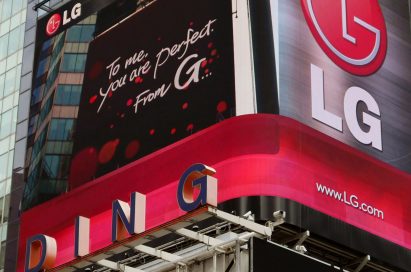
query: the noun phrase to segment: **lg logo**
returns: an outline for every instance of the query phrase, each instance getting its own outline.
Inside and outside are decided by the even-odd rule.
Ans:
[[[55,34],[58,30],[61,24],[61,18],[60,14],[59,14],[55,13],[57,14],[52,15],[48,21],[47,25],[46,26],[46,31],[47,35],[51,36]]]
[[[377,0],[301,0],[303,12],[308,25],[316,41],[329,58],[342,69],[354,75],[365,76],[375,73],[383,64],[387,50],[387,33],[384,18]],[[349,130],[356,140],[364,144],[369,144],[376,149],[382,151],[381,111],[378,104],[371,94],[362,88],[353,86],[346,90],[343,103],[344,117]],[[311,93],[312,117],[338,131],[343,132],[343,119],[325,108],[324,71],[318,66],[311,64]],[[360,114],[357,113],[357,107],[360,102],[366,104],[366,110]]]
[[[66,9],[63,13],[63,20],[61,16],[61,15],[57,13],[51,16],[48,21],[46,27],[46,33],[48,36],[52,36],[57,33],[61,25],[65,25],[71,22],[71,20],[72,20],[76,19],[81,16],[81,3],[76,3],[72,8],[70,13],[70,15]]]
[[[384,18],[377,0],[302,0],[302,6],[305,18],[311,31],[317,42],[330,59],[340,67],[349,72],[356,75],[369,75],[377,71],[384,61],[387,49],[387,36]]]

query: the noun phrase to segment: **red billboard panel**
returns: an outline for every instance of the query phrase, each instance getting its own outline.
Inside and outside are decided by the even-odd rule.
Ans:
[[[232,28],[231,1],[214,0],[195,2],[186,0],[176,1],[156,1],[91,42],[87,61],[83,88],[75,137],[74,153],[71,166],[70,185],[73,188],[93,178],[98,177],[227,118],[235,114],[233,44]]]
[[[162,149],[70,192],[65,195],[33,208],[23,213],[19,249],[19,271],[23,271],[26,244],[29,238],[40,233],[56,239],[57,247],[55,267],[82,260],[75,257],[75,218],[80,215],[90,219],[90,254],[98,254],[103,249],[113,245],[112,236],[112,203],[117,199],[128,202],[132,193],[136,192],[146,195],[146,208],[145,229],[149,230],[182,216],[186,213],[179,207],[177,199],[177,189],[180,177],[193,162],[203,162],[217,171],[213,176],[218,180],[218,203],[245,196],[274,196],[295,201],[408,249],[411,249],[411,222],[408,215],[411,205],[408,197],[411,193],[410,176],[396,169],[289,118],[272,115],[250,115],[232,118]]]

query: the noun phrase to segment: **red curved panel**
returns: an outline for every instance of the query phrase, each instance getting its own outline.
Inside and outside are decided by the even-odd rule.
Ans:
[[[354,149],[289,118],[273,115],[263,115],[259,114],[231,118],[167,147],[72,191],[23,213],[19,246],[19,271],[23,271],[25,242],[28,237],[40,233],[56,238],[58,244],[57,265],[61,265],[74,259],[74,220],[77,214],[91,218],[91,251],[99,250],[111,244],[111,204],[116,198],[128,202],[130,193],[136,191],[147,195],[147,213],[146,226],[148,230],[185,214],[178,207],[176,195],[178,180],[186,168],[195,163],[203,163],[216,169],[219,189],[219,202],[243,196],[264,195],[281,197],[293,200],[407,248],[411,249],[411,202],[407,199],[411,193],[411,176]]]

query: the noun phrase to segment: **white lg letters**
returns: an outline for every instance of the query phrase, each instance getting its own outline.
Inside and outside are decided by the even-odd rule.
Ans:
[[[377,116],[380,116],[380,110],[378,105],[374,98],[365,90],[359,87],[354,87],[349,88],[346,92],[344,98],[344,114],[347,125],[351,133],[358,141],[364,144],[370,144],[374,148],[381,151],[383,150],[382,143],[381,120],[365,112],[362,113],[363,118],[362,122],[371,128],[367,131],[364,131],[360,126],[359,120],[357,118],[357,106],[359,102],[363,102],[369,111]],[[324,73],[322,69],[312,64],[311,65],[311,90],[312,112],[312,117],[317,120],[341,132],[343,131],[342,118],[331,112],[326,109],[324,94]]]

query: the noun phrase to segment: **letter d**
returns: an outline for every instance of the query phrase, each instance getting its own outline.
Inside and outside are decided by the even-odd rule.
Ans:
[[[54,265],[57,253],[57,244],[55,239],[42,234],[38,234],[29,238],[27,241],[26,248],[25,272],[38,272],[44,269],[51,269]]]

